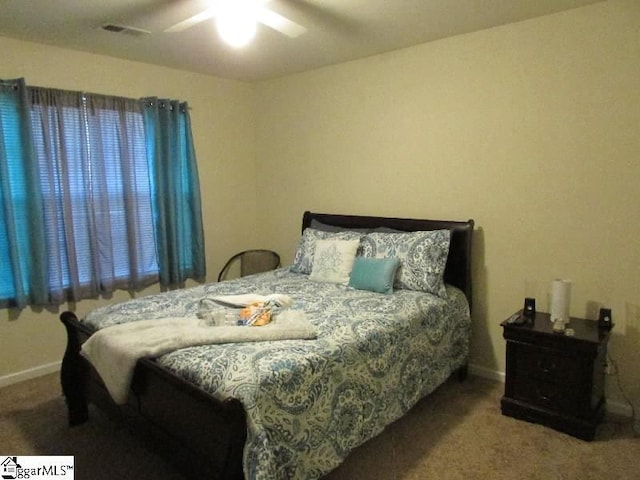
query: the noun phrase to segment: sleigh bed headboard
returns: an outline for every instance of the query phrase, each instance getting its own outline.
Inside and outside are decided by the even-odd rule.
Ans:
[[[426,220],[352,215],[318,213],[307,211],[303,214],[302,230],[318,223],[340,228],[372,230],[378,228],[382,228],[403,231],[426,231],[447,229],[451,231],[451,239],[448,257],[444,275],[445,282],[461,289],[465,294],[470,306],[472,302],[471,259],[471,246],[474,220],[460,221]]]

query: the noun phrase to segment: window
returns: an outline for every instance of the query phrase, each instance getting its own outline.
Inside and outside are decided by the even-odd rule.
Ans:
[[[167,125],[148,121],[149,115],[144,110],[149,103],[138,100],[32,87],[28,87],[28,121],[25,125],[17,102],[6,95],[0,97],[10,101],[0,101],[1,140],[10,147],[0,151],[0,158],[13,172],[5,176],[0,169],[0,186],[11,193],[2,192],[0,222],[0,300],[4,305],[59,304],[68,299],[78,300],[119,289],[137,289],[159,281],[165,285],[177,285],[188,277],[200,279],[204,278],[204,255],[198,179],[190,132],[188,118],[178,120],[174,134],[190,145],[186,153],[170,151],[164,159],[161,152],[149,152],[147,146],[163,138]],[[156,188],[177,172],[183,178],[183,172],[195,173],[188,182],[169,182],[171,191]],[[44,251],[44,273],[37,274],[42,269],[28,252]],[[188,200],[189,211],[167,202],[165,197]],[[34,207],[40,209],[40,218],[21,222],[20,217],[34,214]],[[162,281],[161,271],[171,269],[171,281]],[[44,288],[46,299],[34,298],[33,292]],[[19,188],[21,183],[34,179],[33,188]],[[188,253],[176,260],[171,256],[172,251]],[[174,172],[164,171],[164,165],[170,165]],[[39,275],[45,285],[37,285]],[[10,129],[18,133],[8,135]],[[17,131],[14,124],[23,128]]]

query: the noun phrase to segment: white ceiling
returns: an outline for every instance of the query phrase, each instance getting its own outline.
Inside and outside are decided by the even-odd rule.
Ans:
[[[372,55],[452,36],[524,20],[594,3],[602,0],[272,0],[267,3],[270,9],[307,28],[307,32],[296,38],[290,38],[260,24],[256,37],[250,45],[241,49],[231,48],[218,39],[213,20],[208,20],[180,33],[165,33],[165,29],[206,9],[208,0],[0,0],[0,35],[155,64],[227,78],[251,81],[273,78]],[[104,31],[101,26],[108,23],[143,29],[152,33],[137,36]]]

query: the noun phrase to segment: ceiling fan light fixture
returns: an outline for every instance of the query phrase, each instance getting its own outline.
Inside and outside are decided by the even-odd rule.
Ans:
[[[224,3],[216,14],[216,26],[218,33],[223,40],[232,47],[239,48],[247,45],[255,37],[257,29],[257,10],[254,2],[236,1],[232,1]]]

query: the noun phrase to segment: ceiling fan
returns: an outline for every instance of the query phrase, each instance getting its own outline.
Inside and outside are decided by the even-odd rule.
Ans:
[[[245,46],[255,35],[258,23],[263,24],[285,35],[294,38],[306,32],[306,28],[265,7],[269,0],[211,0],[209,8],[164,30],[166,32],[181,32],[211,18],[215,19],[218,32],[227,43],[235,47]]]

